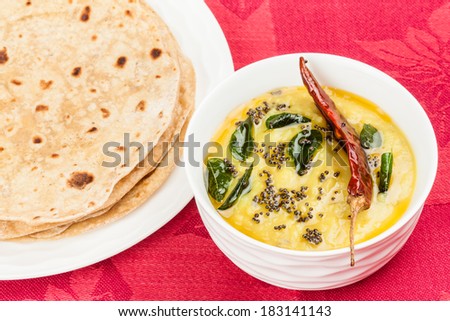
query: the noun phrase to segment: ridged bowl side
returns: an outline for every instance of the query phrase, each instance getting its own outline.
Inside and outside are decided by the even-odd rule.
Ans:
[[[356,246],[356,265],[351,268],[349,263],[350,257],[349,251],[337,254],[332,252],[328,255],[311,256],[301,251],[284,251],[285,253],[268,250],[264,247],[259,247],[252,242],[248,242],[245,237],[236,237],[210,216],[202,206],[197,204],[204,223],[214,242],[229,259],[241,269],[254,277],[270,284],[285,288],[299,290],[320,290],[340,287],[357,282],[375,272],[388,262],[402,247],[406,242],[413,230],[421,213],[421,209],[396,233],[389,236],[381,241],[360,249]]]

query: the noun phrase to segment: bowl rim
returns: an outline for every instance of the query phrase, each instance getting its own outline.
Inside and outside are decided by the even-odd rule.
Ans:
[[[387,239],[398,231],[412,219],[422,209],[434,183],[436,177],[438,166],[438,147],[435,132],[430,120],[423,107],[418,101],[405,87],[392,77],[380,70],[370,65],[355,59],[333,54],[310,52],[301,52],[274,56],[254,62],[238,70],[218,84],[204,99],[194,113],[188,126],[186,133],[186,137],[196,132],[194,127],[199,119],[201,113],[208,109],[210,100],[220,92],[222,87],[245,74],[280,60],[291,59],[294,57],[306,56],[313,57],[324,56],[345,63],[356,64],[362,70],[382,78],[393,86],[397,87],[403,91],[402,95],[406,95],[415,102],[417,106],[414,106],[420,114],[425,126],[429,127],[431,135],[427,135],[430,142],[432,143],[433,155],[429,155],[430,159],[429,164],[431,175],[427,176],[422,192],[411,202],[402,216],[390,227],[376,236],[355,245],[355,251],[359,251]],[[212,219],[229,233],[241,240],[253,246],[264,250],[286,255],[301,257],[326,257],[351,253],[349,247],[335,249],[312,251],[298,250],[283,248],[268,244],[250,237],[233,227],[223,219],[217,211],[212,205],[209,199],[205,199],[202,195],[200,188],[195,181],[195,168],[188,162],[186,162],[185,172],[186,171],[189,184],[192,188],[197,206],[201,205]],[[417,186],[417,180],[414,185]],[[388,114],[390,113],[383,109]]]

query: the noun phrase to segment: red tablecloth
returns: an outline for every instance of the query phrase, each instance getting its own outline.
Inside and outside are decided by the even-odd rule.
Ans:
[[[450,154],[450,2],[437,0],[423,0],[376,1],[344,0],[328,1],[306,0],[207,0],[208,4],[218,19],[230,44],[237,69],[257,60],[275,55],[296,52],[326,52],[354,58],[370,64],[386,72],[402,83],[421,102],[432,121],[438,138],[440,157],[437,180],[416,229],[402,250],[387,265],[370,277],[353,285],[334,290],[312,292],[284,290],[256,280],[234,266],[215,246],[204,227],[193,201],[171,222],[139,244],[121,254],[89,267],[60,275],[32,280],[0,282],[0,299],[9,300],[258,300],[450,300]]]

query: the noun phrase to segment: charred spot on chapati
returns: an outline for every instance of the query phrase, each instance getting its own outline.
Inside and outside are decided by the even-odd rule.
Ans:
[[[53,83],[53,81],[51,80],[47,81],[43,80],[40,81],[40,86],[42,90],[45,90],[50,88]]]
[[[101,108],[102,116],[104,118],[108,118],[110,116],[110,112],[109,110],[105,108]]]
[[[122,56],[117,59],[116,66],[119,68],[124,68],[125,65],[127,61],[127,58],[124,56]]]
[[[42,139],[40,136],[34,136],[33,139],[33,143],[36,144],[41,144],[43,140]]]
[[[80,76],[82,72],[82,68],[80,67],[75,67],[72,72],[72,76],[77,77],[79,77]]]
[[[86,186],[94,181],[94,177],[91,173],[85,172],[76,172],[72,173],[70,178],[67,181],[68,186],[76,189],[83,190]]]
[[[153,48],[150,53],[150,54],[153,59],[157,59],[161,56],[162,52],[162,50],[158,48]]]
[[[82,22],[87,22],[89,20],[90,16],[91,10],[90,6],[87,6],[83,9],[80,19]]]
[[[9,59],[7,52],[7,48],[5,47],[4,46],[2,50],[0,50],[0,64],[5,64]]]
[[[48,111],[49,107],[45,105],[39,104],[41,105],[37,105],[35,109],[36,112],[41,112]]]
[[[142,112],[146,110],[146,102],[143,100],[139,102],[136,108],[136,111],[142,111]]]

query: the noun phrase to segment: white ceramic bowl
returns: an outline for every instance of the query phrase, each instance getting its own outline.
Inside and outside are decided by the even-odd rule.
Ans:
[[[232,227],[216,211],[209,200],[204,180],[203,149],[229,113],[238,106],[263,93],[278,87],[301,85],[298,63],[300,53],[275,57],[257,62],[238,71],[224,81],[207,97],[196,111],[187,130],[187,135],[193,134],[195,142],[200,142],[200,148],[190,149],[189,158],[198,161],[200,165],[186,164],[188,179],[194,193],[197,205],[204,223],[214,241],[230,260],[247,273],[270,284],[291,289],[310,290],[329,289],[343,286],[356,282],[373,273],[385,264],[399,251],[413,231],[434,181],[437,169],[437,146],[434,132],[426,113],[414,97],[396,81],[384,73],[366,64],[350,59],[333,55],[306,52],[303,56],[309,61],[308,65],[321,84],[346,90],[357,94],[375,103],[388,113],[409,139],[415,155],[417,164],[416,186],[410,206],[398,222],[383,233],[355,247],[356,267],[349,267],[349,248],[323,251],[300,251],[284,249],[265,244],[247,236]]]

